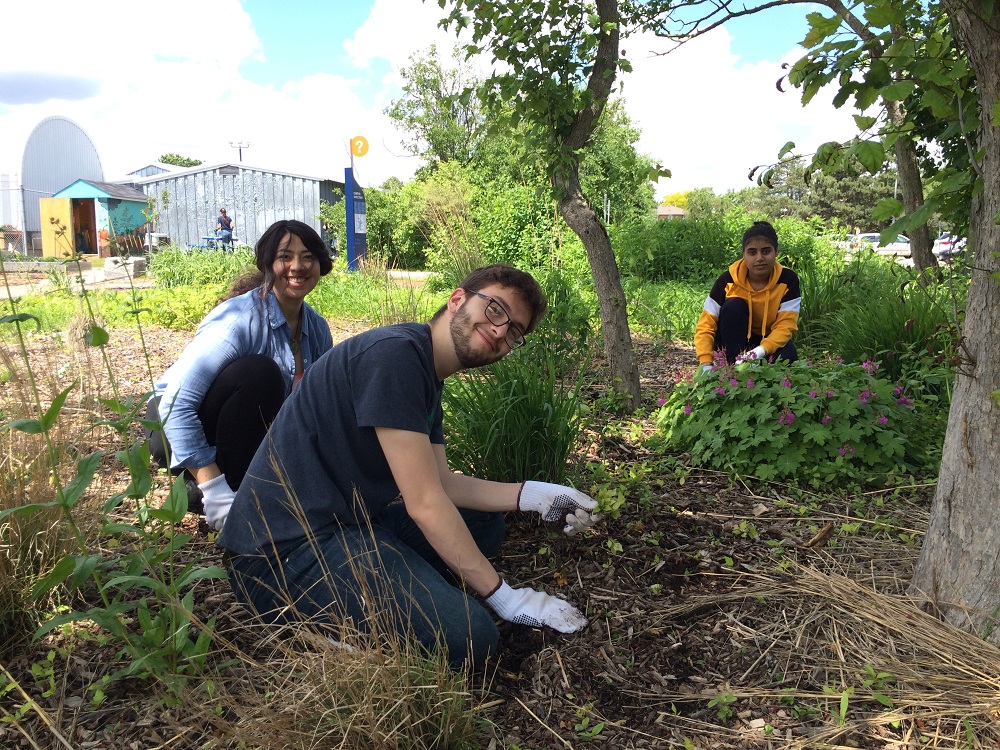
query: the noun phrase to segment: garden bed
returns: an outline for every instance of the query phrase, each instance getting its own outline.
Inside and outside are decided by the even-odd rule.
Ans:
[[[698,469],[648,447],[656,402],[695,361],[689,349],[647,342],[638,346],[645,401],[636,417],[623,420],[601,410],[613,401],[601,388],[588,394],[597,419],[574,460],[590,492],[603,487],[622,493],[622,507],[583,538],[568,539],[556,527],[511,513],[508,538],[495,565],[510,581],[559,594],[586,610],[591,626],[574,636],[502,623],[502,654],[490,676],[476,678],[468,689],[485,725],[479,730],[480,746],[500,748],[811,748],[996,747],[1000,727],[992,713],[1000,687],[998,650],[919,612],[903,596],[924,528],[933,483],[919,483],[897,490],[811,492]],[[256,709],[247,686],[254,669],[283,670],[291,665],[266,661],[270,646],[248,622],[224,580],[205,581],[197,586],[195,612],[203,622],[217,616],[222,650],[243,653],[213,686],[212,701],[196,690],[179,708],[166,709],[154,685],[115,682],[100,707],[87,704],[86,685],[112,655],[100,638],[80,639],[59,667],[52,691],[38,671],[55,639],[19,650],[4,662],[22,685],[39,687],[32,695],[40,710],[27,712],[18,726],[0,724],[0,746],[14,746],[28,735],[42,746],[121,748],[185,748],[255,746],[253,722],[269,721],[274,732],[301,708],[274,694]],[[155,376],[173,361],[192,334],[147,328],[144,345],[130,332],[111,331],[110,362],[123,395],[148,390],[147,353]],[[100,381],[103,367],[94,352],[72,351],[40,337],[30,340],[31,356],[56,377],[52,393],[80,377]],[[184,554],[202,565],[220,561],[213,534],[200,517],[189,514],[176,530],[195,535]],[[124,488],[129,478],[110,457],[116,447],[95,437],[93,446],[109,449],[95,489],[103,497]],[[325,646],[301,659],[322,659],[329,669],[352,668],[351,655]],[[153,494],[154,507],[166,497],[165,477],[160,476]],[[371,738],[344,747],[392,747],[391,737],[376,744]],[[333,323],[335,341],[355,331]],[[68,740],[54,744],[55,731]]]

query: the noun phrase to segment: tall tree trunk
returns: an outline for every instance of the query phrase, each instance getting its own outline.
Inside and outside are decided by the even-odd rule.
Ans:
[[[905,213],[911,213],[924,204],[924,194],[915,143],[908,135],[902,134],[895,140],[894,149],[898,177]],[[909,233],[911,256],[917,269],[925,276],[936,275],[938,268],[937,260],[932,252],[932,245],[928,224],[921,224]],[[900,102],[886,101],[889,120],[900,128],[906,119]]]
[[[630,410],[638,407],[640,394],[640,381],[628,324],[626,301],[617,265],[607,230],[581,191],[578,174],[576,170],[556,185],[560,213],[567,224],[580,238],[586,250],[594,281],[599,304],[602,331],[605,342],[605,350],[615,390],[625,397]]]
[[[1000,286],[989,274],[1000,272],[1000,226],[995,221],[1000,212],[1000,127],[990,124],[1000,98],[1000,33],[996,12],[990,13],[985,2],[974,0],[943,0],[951,14],[953,29],[975,72],[980,100],[980,146],[983,190],[975,201],[970,222],[970,244],[976,260],[968,298],[964,338],[971,360],[957,373],[939,477],[928,528],[909,592],[949,622],[1000,645],[1000,627],[994,627],[1000,610],[1000,506],[997,502],[997,467],[1000,463],[1000,408],[994,395],[1000,388]]]
[[[617,0],[597,0],[596,4],[601,25],[600,37],[586,91],[591,103],[577,113],[561,145],[562,165],[554,174],[552,182],[562,217],[584,244],[591,267],[599,302],[602,330],[614,389],[625,398],[627,406],[632,410],[639,405],[640,381],[628,324],[625,298],[618,268],[607,231],[583,193],[579,181],[580,155],[589,144],[616,79],[619,52],[620,22]]]

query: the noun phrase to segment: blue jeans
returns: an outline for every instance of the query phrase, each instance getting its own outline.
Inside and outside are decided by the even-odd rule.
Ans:
[[[372,520],[371,527],[343,525],[335,532],[309,539],[273,555],[235,555],[229,563],[230,583],[236,597],[271,625],[307,620],[337,639],[340,624],[349,624],[361,632],[413,637],[428,650],[445,648],[450,665],[458,670],[467,664],[477,670],[482,668],[490,654],[495,654],[500,633],[487,609],[451,582],[454,578],[406,512],[404,503],[396,501]],[[460,510],[481,551],[488,557],[498,552],[505,533],[503,514]]]

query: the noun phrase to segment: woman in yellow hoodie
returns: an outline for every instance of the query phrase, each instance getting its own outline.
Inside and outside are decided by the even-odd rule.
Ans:
[[[696,326],[694,339],[697,357],[703,368],[711,367],[715,352],[721,352],[729,364],[740,360],[767,358],[770,362],[779,359],[795,362],[797,354],[791,339],[796,330],[801,301],[799,279],[793,271],[776,262],[778,239],[772,224],[758,220],[744,233],[742,241],[742,257],[717,279],[705,301],[703,310]]]

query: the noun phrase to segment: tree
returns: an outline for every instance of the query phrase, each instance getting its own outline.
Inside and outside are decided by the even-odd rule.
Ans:
[[[400,74],[404,80],[403,97],[390,103],[385,112],[395,123],[410,135],[410,140],[404,144],[411,153],[422,157],[427,167],[438,162],[455,160],[462,164],[468,164],[475,154],[482,132],[484,117],[475,90],[479,82],[472,68],[462,60],[459,48],[452,51],[453,65],[443,65],[437,49],[433,44],[426,53],[411,55],[408,66],[401,69]]]
[[[884,200],[895,196],[897,176],[895,170],[887,169],[873,175],[863,174],[861,170],[853,170],[847,167],[843,167],[831,173],[820,173],[812,175],[804,209],[809,216],[817,216],[828,222],[836,222],[842,226],[863,231],[875,225],[872,219],[872,207]]]
[[[500,67],[479,88],[486,106],[495,116],[507,116],[514,125],[523,123],[529,144],[544,161],[561,216],[583,242],[591,268],[599,304],[602,330],[614,387],[632,409],[637,406],[640,393],[638,373],[627,318],[626,300],[607,230],[585,195],[580,180],[581,163],[590,146],[602,114],[613,91],[618,69],[628,70],[628,63],[618,54],[622,23],[618,0],[597,0],[594,5],[582,1],[516,0],[505,3],[484,3],[479,0],[441,0],[442,6],[453,5],[453,10],[442,23],[462,29],[471,25],[473,42],[465,48],[469,56],[480,53],[480,45],[489,50]]]
[[[192,167],[200,165],[204,162],[200,160],[186,157],[173,153],[165,153],[158,158],[161,163],[184,167]]]
[[[818,217],[831,226],[838,225],[865,231],[875,227],[885,228],[890,222],[876,223],[872,216],[872,208],[884,199],[892,199],[897,189],[895,170],[884,170],[871,176],[859,165],[845,164],[831,172],[811,172],[802,157],[784,161],[775,166],[767,183],[742,191],[737,201],[751,212],[775,217],[786,216],[807,219]]]
[[[981,123],[972,148],[979,192],[970,215],[970,248],[976,255],[967,308],[976,313],[966,316],[963,331],[968,360],[957,372],[941,466],[928,528],[910,587],[910,593],[951,624],[978,633],[994,644],[1000,644],[1000,628],[995,627],[1000,608],[1000,508],[996,501],[996,467],[1000,461],[1000,260],[997,251],[1000,246],[1000,36],[995,5],[979,0],[943,0],[956,40],[967,56],[976,77],[979,101],[975,114]]]
[[[636,151],[635,145],[641,134],[633,125],[625,110],[623,100],[613,99],[607,105],[600,119],[589,150],[581,162],[580,179],[584,193],[603,204],[606,198],[609,223],[618,225],[638,221],[649,217],[655,209],[654,187],[647,177],[655,167],[652,160]]]
[[[913,109],[919,103],[911,97],[918,81],[931,83],[917,64],[925,31],[927,7],[918,0],[865,0],[849,8],[840,0],[767,0],[739,5],[713,0],[694,0],[680,5],[670,0],[649,0],[646,9],[651,24],[662,36],[683,41],[695,38],[735,18],[755,14],[777,6],[801,4],[823,5],[835,13],[831,18],[815,11],[806,15],[811,29],[803,42],[809,52],[792,67],[788,79],[802,90],[802,102],[806,105],[820,88],[832,84],[840,87],[833,103],[840,107],[853,95],[859,114],[855,118],[863,134],[881,122],[878,135],[856,139],[848,144],[830,142],[822,145],[813,156],[810,168],[833,172],[856,159],[872,174],[882,171],[887,149],[893,149],[902,201],[886,201],[873,217],[882,219],[905,213],[909,219],[905,226],[894,225],[885,232],[908,230],[915,264],[922,271],[936,269],[937,261],[931,250],[929,230],[930,206],[925,207],[925,197],[921,181],[917,143],[924,134],[917,127]],[[880,119],[865,114],[877,100],[882,102],[886,114]],[[779,160],[795,148],[791,142],[779,152]],[[770,169],[762,174],[761,182],[769,181]]]

